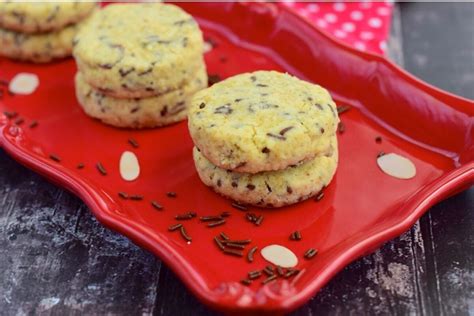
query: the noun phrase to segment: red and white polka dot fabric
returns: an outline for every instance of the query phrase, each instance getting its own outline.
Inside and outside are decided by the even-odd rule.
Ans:
[[[382,2],[301,2],[285,1],[282,4],[291,8],[300,15],[308,19],[318,27],[330,33],[350,45],[360,50],[384,54],[387,47],[387,42],[393,5],[390,1]]]

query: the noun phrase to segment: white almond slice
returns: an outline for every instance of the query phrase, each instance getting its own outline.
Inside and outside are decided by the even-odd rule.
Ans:
[[[288,268],[295,267],[298,263],[298,259],[294,253],[289,249],[283,246],[278,245],[274,244],[275,245],[270,245],[265,247],[261,250],[261,254],[263,258],[273,264],[284,268]]]
[[[28,95],[32,93],[36,90],[39,85],[39,79],[37,75],[30,73],[19,73],[10,81],[9,88],[10,91],[15,94]]]
[[[212,44],[208,42],[204,42],[204,53],[208,53],[209,52],[213,49],[213,45]]]
[[[126,151],[121,155],[119,167],[120,165],[120,173],[122,178],[127,181],[133,181],[133,180],[137,179],[140,173],[140,168],[138,160],[136,156],[133,152],[127,151]]]
[[[377,158],[377,163],[381,170],[385,173],[393,177],[400,179],[409,179],[413,178],[416,174],[416,168],[412,161],[404,157],[394,153],[390,153],[381,156]]]

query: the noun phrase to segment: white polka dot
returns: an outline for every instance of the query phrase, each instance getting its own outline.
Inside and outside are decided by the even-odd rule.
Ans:
[[[337,21],[337,16],[335,14],[331,13],[326,13],[324,17],[327,22],[332,23],[338,22]]]
[[[343,38],[347,37],[347,34],[344,32],[340,30],[336,30],[334,33],[335,36],[339,38]]]
[[[307,8],[310,12],[318,12],[319,10],[319,6],[316,4],[309,4]]]
[[[386,41],[381,41],[379,45],[380,49],[385,52],[387,49],[387,45]]]
[[[382,26],[382,22],[381,19],[377,18],[373,18],[369,19],[368,23],[370,27],[375,28],[380,28]]]
[[[359,50],[364,51],[366,48],[365,44],[362,42],[355,42],[354,45],[354,47],[358,49]]]
[[[301,16],[308,17],[311,13],[308,11],[304,9],[300,9],[299,11],[298,9],[298,12]]]
[[[363,15],[362,12],[358,11],[352,11],[350,15],[351,19],[356,20],[354,21],[359,21],[363,19]]]
[[[368,31],[364,31],[360,33],[360,38],[363,40],[370,40],[374,38],[374,34],[371,32]]]
[[[333,9],[337,12],[341,12],[345,10],[346,9],[346,5],[343,3],[334,3],[333,5]]]
[[[355,29],[356,28],[354,23],[348,22],[344,23],[343,22],[342,29],[346,32],[353,32]]]
[[[390,10],[386,7],[380,7],[377,9],[377,13],[381,16],[386,16],[390,14]]]
[[[359,5],[360,8],[365,9],[370,9],[372,7],[372,3],[370,2],[361,2]]]
[[[316,23],[317,25],[318,26],[322,28],[326,28],[327,27],[327,23],[326,21],[322,19],[318,19]]]

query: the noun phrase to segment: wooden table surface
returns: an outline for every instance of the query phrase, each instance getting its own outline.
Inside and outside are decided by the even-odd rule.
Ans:
[[[82,202],[71,194],[53,185],[40,176],[22,167],[0,150],[0,315],[22,315],[31,314],[54,315],[96,314],[133,315],[147,314],[164,315],[203,315],[216,314],[196,300],[167,267],[151,254],[139,248],[126,238],[101,226]],[[435,206],[411,229],[400,237],[386,244],[376,252],[353,263],[341,272],[309,302],[293,314],[298,315],[329,314],[371,314],[474,315],[474,187]],[[469,98],[474,99],[474,3],[404,3],[396,6],[389,45],[391,58],[415,75],[441,88]]]

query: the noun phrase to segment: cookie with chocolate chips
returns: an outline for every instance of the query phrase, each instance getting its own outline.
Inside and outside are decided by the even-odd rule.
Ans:
[[[182,88],[158,96],[154,96],[145,98],[127,99],[111,97],[92,87],[86,82],[79,71],[76,75],[76,94],[79,102],[86,113],[90,116],[98,119],[107,124],[118,127],[131,128],[149,128],[167,125],[186,119],[187,114],[187,110],[192,94],[201,89],[207,87],[207,74],[205,68],[201,67]]]
[[[281,170],[273,171],[269,171],[252,174],[225,170],[218,167],[213,164],[195,147],[193,151],[193,155],[197,171],[202,182],[220,194],[240,203],[270,208],[275,207],[279,207],[299,202],[307,199],[318,194],[324,187],[328,185],[333,177],[337,167],[338,157],[337,140],[335,135],[330,138],[330,146],[331,150],[325,154],[319,154],[313,158],[301,164]]]
[[[189,112],[189,130],[195,144],[212,164],[222,169],[248,173],[279,170],[308,161],[318,156],[327,154],[331,149],[331,141],[334,137],[339,120],[335,104],[327,90],[317,85],[299,79],[290,75],[273,71],[256,71],[258,72],[241,74],[217,83],[211,87],[197,93],[193,98]]]
[[[80,71],[85,81],[93,87],[102,91],[106,91],[107,95],[117,98],[141,98],[153,96],[184,88],[192,79],[194,74],[204,65],[203,56],[203,36],[196,22],[192,17],[177,6],[157,3],[141,3],[139,4],[114,4],[107,6],[91,18],[80,31],[75,39],[75,45],[73,53]]]
[[[53,32],[58,31],[68,26],[76,23],[82,20],[94,11],[97,6],[94,1],[83,2],[73,1],[36,2],[32,1],[12,1],[0,0],[0,27],[6,29],[22,33],[35,33]]]

